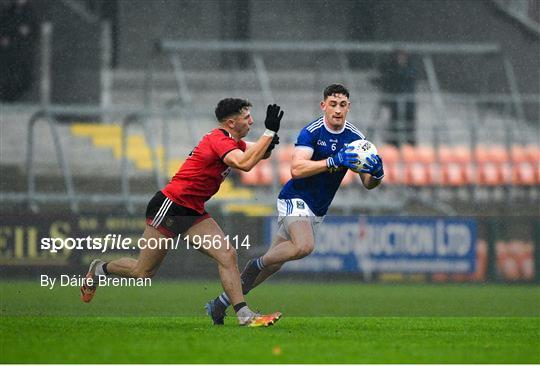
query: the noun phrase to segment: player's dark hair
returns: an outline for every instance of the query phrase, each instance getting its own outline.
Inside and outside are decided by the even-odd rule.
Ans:
[[[347,88],[341,84],[333,84],[328,86],[324,89],[323,96],[323,100],[335,94],[340,94],[345,95],[348,99],[349,97],[349,92]]]
[[[221,122],[234,115],[241,113],[243,109],[251,107],[252,105],[250,102],[244,99],[236,98],[227,98],[220,100],[215,109],[215,115],[218,121]]]

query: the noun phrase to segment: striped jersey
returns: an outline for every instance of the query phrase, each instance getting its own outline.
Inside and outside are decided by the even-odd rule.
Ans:
[[[341,166],[338,170],[331,172],[325,172],[304,178],[294,179],[290,179],[284,186],[279,195],[278,199],[286,199],[299,198],[306,202],[315,215],[320,216],[325,215],[348,169]],[[295,146],[298,148],[303,148],[312,150],[313,154],[310,160],[317,161],[325,159],[337,153],[344,145],[356,140],[365,139],[364,135],[352,124],[346,120],[343,128],[339,131],[335,131],[328,128],[324,122],[324,118],[320,117],[303,128],[299,134]]]

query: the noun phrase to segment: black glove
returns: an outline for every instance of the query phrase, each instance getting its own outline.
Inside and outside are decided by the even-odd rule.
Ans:
[[[266,118],[265,121],[265,125],[266,129],[270,130],[277,133],[279,130],[280,126],[280,122],[283,116],[284,112],[282,110],[280,113],[280,106],[274,104],[272,105],[268,105],[267,110]]]
[[[279,136],[276,134],[275,134],[272,140],[265,153],[265,154],[269,154],[275,147],[275,145],[279,144]]]

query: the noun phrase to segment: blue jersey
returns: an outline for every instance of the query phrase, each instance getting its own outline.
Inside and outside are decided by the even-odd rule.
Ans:
[[[320,216],[325,215],[339,187],[342,180],[347,172],[347,168],[341,167],[337,171],[320,173],[309,177],[289,180],[282,189],[279,195],[278,199],[286,199],[299,198],[306,202],[315,215]],[[294,146],[313,150],[313,154],[311,160],[316,161],[325,159],[335,154],[346,144],[359,139],[365,139],[364,135],[353,125],[347,121],[341,131],[334,131],[327,128],[322,116],[302,129]]]

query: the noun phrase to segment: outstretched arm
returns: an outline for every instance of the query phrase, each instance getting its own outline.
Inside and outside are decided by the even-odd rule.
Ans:
[[[230,167],[238,169],[246,172],[251,170],[263,157],[267,149],[270,145],[272,141],[272,136],[263,135],[254,143],[250,143],[249,147],[244,152],[239,149],[232,150],[223,159],[224,163]]]
[[[283,116],[284,112],[280,110],[280,106],[274,104],[269,106],[268,104],[265,122],[266,131],[263,134],[254,144],[249,145],[245,152],[244,152],[239,149],[231,150],[223,159],[224,163],[229,166],[244,171],[250,171],[265,155],[272,144],[276,145],[276,135],[280,127],[280,122]],[[279,138],[277,138],[277,143],[279,142]]]
[[[268,159],[271,155],[271,153],[275,147],[275,146],[279,144],[279,138],[278,134],[275,134],[272,140],[272,141],[266,150],[266,151],[263,156],[262,159]],[[246,142],[246,146],[249,148],[255,145],[255,143],[251,142]]]

